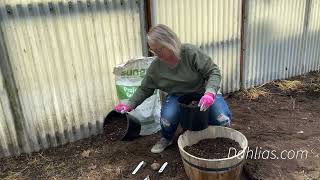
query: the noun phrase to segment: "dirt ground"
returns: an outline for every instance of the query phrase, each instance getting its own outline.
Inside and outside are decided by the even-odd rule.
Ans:
[[[248,157],[244,169],[244,175],[249,179],[320,179],[320,72],[313,72],[306,75],[296,77],[286,81],[275,81],[256,88],[225,95],[233,114],[232,127],[241,132],[247,137],[249,144],[249,149],[258,151],[265,155],[272,150],[278,158],[282,152],[286,152],[283,159],[272,159],[265,156]],[[105,135],[101,135],[82,140],[59,147],[28,155],[22,155],[18,157],[0,159],[0,179],[142,179],[148,175],[162,179],[182,180],[187,179],[179,153],[177,145],[173,145],[161,154],[152,154],[150,150],[152,146],[159,138],[159,134],[147,136],[129,142],[111,141]],[[161,164],[165,162],[169,163],[164,172],[158,176],[149,166],[155,161]],[[131,175],[132,170],[142,159],[148,164],[135,175]],[[299,150],[307,151],[307,156],[302,156]]]

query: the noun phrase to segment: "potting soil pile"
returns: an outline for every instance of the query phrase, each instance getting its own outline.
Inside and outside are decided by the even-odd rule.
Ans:
[[[234,152],[238,152],[242,149],[239,144],[239,143],[231,139],[227,138],[215,138],[213,139],[204,139],[193,145],[184,147],[184,150],[190,154],[200,158],[211,159],[217,159],[228,158],[229,152],[230,151],[231,156],[235,155]],[[231,149],[231,151],[230,148],[234,148],[235,149]]]

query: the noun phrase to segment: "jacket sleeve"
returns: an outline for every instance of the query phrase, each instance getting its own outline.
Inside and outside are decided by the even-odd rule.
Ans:
[[[156,88],[154,83],[153,82],[152,77],[151,79],[149,68],[146,74],[146,75],[142,81],[140,86],[137,89],[131,98],[129,99],[128,104],[131,109],[134,109],[138,106],[146,99],[152,95],[153,95],[154,91]]]
[[[202,76],[205,80],[207,80],[206,88],[206,92],[217,94],[220,88],[221,79],[221,75],[219,67],[212,61],[211,57],[210,57],[204,53],[198,48],[195,48],[193,52],[193,62],[196,69]]]

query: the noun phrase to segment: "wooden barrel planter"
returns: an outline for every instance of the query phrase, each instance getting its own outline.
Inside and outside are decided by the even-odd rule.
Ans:
[[[178,145],[179,149],[187,176],[192,180],[239,180],[246,157],[246,151],[248,146],[248,142],[245,136],[240,132],[230,128],[217,126],[209,126],[208,128],[200,131],[187,131],[179,137],[178,141]],[[234,140],[239,143],[243,151],[231,157],[220,159],[207,159],[195,157],[184,150],[184,146],[190,146],[199,142],[200,140],[218,138],[218,137],[227,138]]]

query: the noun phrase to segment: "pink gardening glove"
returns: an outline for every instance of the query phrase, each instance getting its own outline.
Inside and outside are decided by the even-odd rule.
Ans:
[[[200,111],[205,111],[213,104],[215,99],[215,95],[211,93],[207,92],[202,96],[202,97],[199,102],[198,106],[200,107]]]
[[[117,104],[114,108],[115,111],[122,114],[126,113],[132,110],[131,109],[128,105],[122,103],[118,103],[120,104]]]

